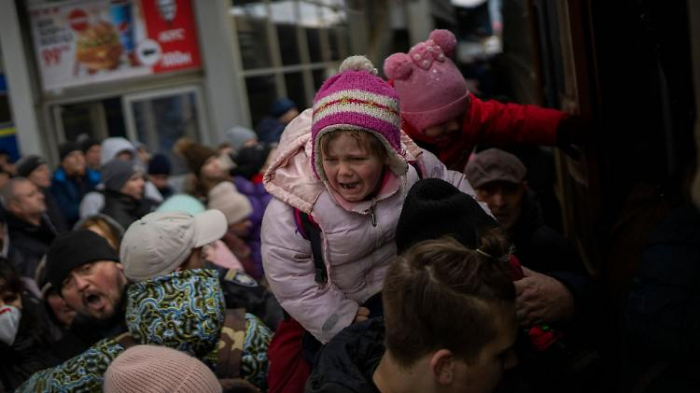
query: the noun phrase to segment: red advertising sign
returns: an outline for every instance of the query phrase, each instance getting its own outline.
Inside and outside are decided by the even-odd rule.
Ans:
[[[88,84],[180,70],[196,69],[201,66],[195,23],[191,0],[85,0],[54,4],[36,4],[29,7],[34,44],[44,90],[54,90]]]

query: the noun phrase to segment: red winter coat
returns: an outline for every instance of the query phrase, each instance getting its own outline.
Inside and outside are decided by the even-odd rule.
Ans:
[[[514,145],[521,144],[555,146],[557,139],[557,130],[561,120],[569,115],[561,111],[529,105],[509,104],[504,104],[494,100],[482,101],[470,93],[466,109],[462,119],[462,133],[454,133],[454,137],[449,141],[438,144],[404,121],[402,127],[405,132],[412,138],[418,141],[432,144],[436,147],[438,157],[449,169],[462,172],[475,145],[481,143],[487,143],[497,145]]]

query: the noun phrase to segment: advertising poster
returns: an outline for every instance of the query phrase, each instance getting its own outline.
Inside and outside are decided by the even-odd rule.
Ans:
[[[16,131],[13,123],[9,103],[9,98],[8,89],[4,73],[0,73],[0,150],[4,153],[8,153],[13,161],[16,161],[19,157],[19,153],[16,135]]]
[[[39,4],[30,6],[30,21],[36,57],[42,80],[43,90],[49,91],[95,83],[182,70],[197,69],[201,64],[191,0],[83,0],[70,2]]]

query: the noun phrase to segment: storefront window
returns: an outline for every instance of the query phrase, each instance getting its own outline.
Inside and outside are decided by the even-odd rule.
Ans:
[[[320,8],[317,4],[302,0],[299,5],[300,13],[300,17],[299,24],[306,27],[317,27],[321,26],[322,22],[320,12],[321,14]]]
[[[63,139],[67,141],[75,141],[82,137],[88,137],[100,140],[112,136],[116,136],[127,137],[121,102],[120,97],[114,97],[101,100],[61,105],[56,108],[56,112],[58,116],[57,122],[60,122],[60,127],[63,131]]]
[[[293,24],[297,23],[297,6],[298,2],[295,0],[271,0],[270,6],[272,22],[276,24]]]
[[[10,110],[9,101],[9,97],[6,80],[4,74],[2,52],[0,49],[0,128],[3,128],[3,125],[11,123],[12,120]]]
[[[133,138],[147,146],[148,150],[154,153],[162,153],[168,156],[173,164],[173,173],[178,175],[187,172],[187,168],[179,157],[174,154],[173,147],[179,138],[187,137],[198,142],[202,126],[197,98],[197,90],[192,88],[186,88],[179,91],[156,91],[126,98],[126,105],[129,109],[129,116],[133,121]]]
[[[323,53],[321,40],[321,36],[323,32],[323,29],[317,28],[305,28],[306,33],[309,52],[311,62],[314,63],[323,62]]]
[[[329,37],[329,41],[330,57],[333,60],[342,60],[345,56],[341,55],[340,42],[340,29],[334,28],[328,30]]]
[[[301,110],[310,103],[318,88],[337,68],[339,62],[348,55],[349,51],[346,5],[345,0],[276,0],[244,1],[232,0],[232,12],[239,36],[240,57],[243,65],[242,75],[247,89],[248,104],[251,120],[254,126],[268,113],[271,103],[280,95],[285,95],[296,102]],[[251,19],[255,19],[257,25],[253,26]],[[274,32],[271,38],[266,32]],[[247,36],[240,36],[243,31]]]
[[[341,24],[345,23],[346,19],[346,15],[344,9],[340,8],[332,7],[321,7],[321,14],[320,18],[325,26],[332,26]]]
[[[267,76],[250,77],[246,78],[246,85],[252,122],[254,126],[258,124],[259,121],[269,113],[272,104],[277,97],[277,90],[274,75],[265,75]]]
[[[286,88],[287,92],[287,96],[295,102],[300,107],[305,107],[308,101],[305,93],[305,89],[303,77],[303,72],[295,72],[293,73],[288,73],[284,75]]]
[[[343,7],[345,2],[342,0],[317,0],[317,2],[325,5],[339,7]]]
[[[297,37],[297,28],[295,25],[285,24],[279,24],[277,28],[278,39],[280,48],[281,58],[283,65],[294,65],[302,63],[299,50],[299,45]]]
[[[232,12],[237,30],[241,57],[244,69],[265,68],[273,66],[270,57],[270,51],[267,25],[268,21],[267,8],[264,1],[234,1],[234,6]]]
[[[16,131],[13,124],[12,114],[11,114],[8,89],[2,66],[2,53],[0,53],[0,149],[10,154],[13,160],[16,160],[19,156],[19,152],[16,137]]]
[[[12,120],[10,110],[9,101],[8,97],[7,90],[3,88],[4,86],[4,77],[0,72],[0,128],[4,124],[11,123]]]

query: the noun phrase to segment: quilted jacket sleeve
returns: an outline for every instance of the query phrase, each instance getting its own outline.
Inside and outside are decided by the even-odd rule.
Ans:
[[[284,309],[308,331],[324,344],[330,340],[335,334],[352,323],[357,312],[358,303],[348,298],[333,285],[332,281],[324,285],[315,282],[315,269],[313,261],[310,242],[304,239],[298,231],[294,217],[294,211],[290,206],[277,199],[273,199],[268,206],[263,220],[262,235],[262,250],[265,275],[272,291]]]
[[[124,351],[124,347],[113,339],[106,339],[97,343],[92,347],[81,354],[68,360],[60,365],[37,372],[16,390],[17,393],[42,392],[97,392],[102,391],[103,379],[104,374],[111,363],[120,353]]]

